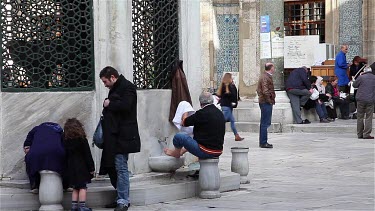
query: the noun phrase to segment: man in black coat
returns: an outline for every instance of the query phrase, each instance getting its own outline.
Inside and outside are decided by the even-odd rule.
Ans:
[[[112,185],[117,189],[117,198],[115,211],[123,211],[128,209],[129,201],[129,179],[128,166],[127,162],[129,153],[135,153],[140,151],[141,144],[138,130],[137,117],[137,101],[136,86],[126,79],[123,75],[119,75],[118,71],[112,67],[106,66],[100,73],[100,78],[105,86],[110,89],[108,96],[103,103],[103,134],[104,142],[99,175],[109,174]],[[106,207],[113,207],[112,203]]]

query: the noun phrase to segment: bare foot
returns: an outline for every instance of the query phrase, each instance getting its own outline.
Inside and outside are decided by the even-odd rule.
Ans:
[[[173,150],[166,148],[165,147],[164,152],[165,154],[169,156],[174,156],[172,157],[179,158],[180,156],[180,151],[182,150],[177,150],[175,149]]]
[[[188,151],[183,147],[182,147],[180,152],[180,156],[181,156]]]

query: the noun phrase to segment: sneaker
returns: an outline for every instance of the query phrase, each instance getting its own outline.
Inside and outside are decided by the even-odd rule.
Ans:
[[[35,189],[30,190],[30,193],[37,194],[39,193],[39,191],[36,187]]]
[[[324,118],[322,119],[320,119],[320,123],[329,123],[330,121]]]
[[[127,211],[128,209],[128,207],[122,204],[117,204],[117,207],[113,210],[116,211]]]
[[[335,119],[329,118],[327,118],[328,121],[333,122],[335,121]]]

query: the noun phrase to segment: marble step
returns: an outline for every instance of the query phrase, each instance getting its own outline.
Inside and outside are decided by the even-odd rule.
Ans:
[[[132,205],[145,205],[182,199],[194,197],[198,196],[199,192],[198,178],[182,179],[176,179],[171,173],[160,173],[161,176],[150,180],[150,177],[145,177],[146,179],[131,181],[130,196]],[[21,185],[22,188],[16,188],[9,185],[1,185],[0,194],[1,210],[36,210],[40,207],[38,195],[30,193],[28,189],[24,189],[24,182],[15,185],[17,186]],[[93,208],[98,208],[102,207],[106,204],[112,203],[116,196],[116,192],[108,181],[94,182],[89,185],[86,204]],[[220,188],[221,192],[237,190],[240,188],[240,176],[239,174],[226,171],[221,171],[220,174],[221,179]],[[64,192],[63,205],[66,210],[70,209],[71,203],[71,192]]]
[[[321,123],[318,121],[314,121],[313,120],[311,124],[288,124],[284,125],[282,129],[283,133],[338,133],[351,134],[356,135],[357,131],[357,122],[355,119],[345,120],[338,119],[334,122],[328,123]],[[375,131],[375,120],[373,120],[373,131]]]
[[[259,131],[259,125],[260,125],[259,121],[257,122],[235,122],[235,125],[238,132],[249,132],[258,133]],[[282,131],[282,124],[280,123],[272,122],[270,127],[268,128],[268,132],[273,133],[281,133]],[[226,130],[227,132],[231,132],[230,122],[227,122],[226,125]]]
[[[236,121],[241,122],[258,122],[260,121],[261,113],[259,106],[258,107],[246,108],[235,108],[233,111],[233,115]],[[274,107],[272,113],[272,122],[284,122],[286,117],[289,116],[291,117],[292,113],[291,114],[291,109],[287,109],[283,107]]]

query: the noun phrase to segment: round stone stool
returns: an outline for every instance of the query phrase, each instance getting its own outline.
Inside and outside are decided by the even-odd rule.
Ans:
[[[60,176],[57,172],[47,170],[43,170],[39,172],[41,177],[40,179],[39,196],[39,200],[41,204],[40,211],[63,211],[63,207],[61,204],[63,200],[63,191],[62,180]]]
[[[201,192],[199,193],[200,198],[209,199],[217,198],[221,197],[221,195],[219,191],[220,185],[220,174],[218,166],[219,158],[217,157],[218,158],[206,159],[200,159],[199,161],[200,165],[199,178],[199,184]]]
[[[231,150],[232,154],[231,167],[231,171],[236,173],[240,174],[240,184],[245,184],[250,183],[250,182],[247,177],[247,176],[249,172],[249,167],[248,156],[249,148],[245,147],[232,147]]]

